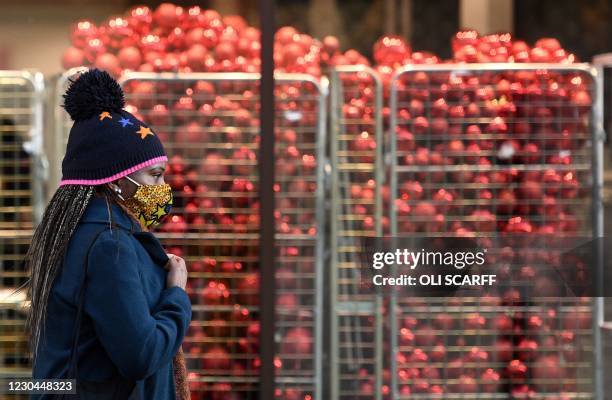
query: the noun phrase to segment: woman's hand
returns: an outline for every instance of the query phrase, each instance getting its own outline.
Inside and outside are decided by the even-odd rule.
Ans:
[[[168,269],[167,280],[167,288],[176,286],[185,289],[188,275],[184,259],[173,254],[168,253],[169,260],[166,266],[167,271]]]

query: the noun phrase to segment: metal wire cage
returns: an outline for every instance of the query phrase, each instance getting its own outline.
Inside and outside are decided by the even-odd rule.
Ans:
[[[479,237],[495,237],[503,233],[529,235],[544,234],[596,237],[602,236],[601,193],[601,139],[597,128],[600,115],[597,105],[596,73],[587,65],[530,65],[510,64],[488,65],[460,65],[406,66],[395,73],[391,83],[391,176],[390,224],[392,236],[426,236],[473,235]],[[573,398],[603,398],[598,379],[599,330],[593,328],[599,305],[590,299],[549,297],[536,301],[525,299],[512,303],[503,292],[487,298],[412,298],[393,291],[390,297],[390,367],[392,398],[429,398],[435,395],[445,398],[506,398],[511,395],[569,396]]]
[[[42,150],[43,140],[43,99],[44,83],[42,75],[36,72],[18,71],[0,71],[0,311],[2,323],[0,327],[0,376],[26,376],[30,374],[27,343],[24,335],[25,311],[25,292],[14,292],[27,278],[24,260],[34,229],[42,214],[45,171],[44,158]]]
[[[258,263],[259,221],[257,191],[257,157],[259,138],[259,75],[250,73],[214,73],[168,74],[130,73],[121,79],[128,105],[126,109],[149,123],[163,142],[170,159],[166,180],[173,188],[175,195],[173,214],[160,228],[158,235],[169,252],[185,257],[190,269],[187,291],[192,301],[193,317],[184,345],[193,399],[238,399],[257,398],[259,358],[258,354],[259,270],[265,267]],[[323,222],[323,165],[327,83],[306,75],[292,74],[275,74],[277,183],[274,188],[276,193],[277,293],[276,324],[277,328],[276,391],[279,398],[297,397],[311,399],[321,399],[322,294]],[[60,145],[65,143],[69,125],[64,116],[56,125],[63,134]],[[57,83],[62,93],[69,79],[78,69],[67,72]]]
[[[331,128],[330,147],[332,176],[330,191],[331,272],[330,287],[330,363],[331,371],[330,386],[332,399],[382,398],[383,368],[383,309],[382,296],[361,290],[360,279],[360,270],[364,265],[361,255],[363,251],[363,238],[371,236],[381,236],[383,231],[383,210],[381,188],[383,180],[382,155],[382,86],[377,74],[367,66],[341,66],[331,70]]]

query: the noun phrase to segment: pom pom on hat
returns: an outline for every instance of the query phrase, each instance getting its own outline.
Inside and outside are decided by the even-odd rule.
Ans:
[[[123,91],[120,85],[106,71],[102,71],[98,69],[92,69],[85,72],[75,79],[71,83],[64,95],[64,107],[74,122],[88,119],[105,111],[119,113],[125,105],[125,100]]]

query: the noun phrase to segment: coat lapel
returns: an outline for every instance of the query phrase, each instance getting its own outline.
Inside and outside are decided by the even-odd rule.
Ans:
[[[141,232],[133,232],[132,234],[139,242],[147,252],[150,256],[153,261],[154,262],[164,268],[169,259],[163,247],[157,238],[150,232],[143,231]]]

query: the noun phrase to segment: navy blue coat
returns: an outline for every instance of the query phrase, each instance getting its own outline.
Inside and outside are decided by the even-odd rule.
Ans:
[[[93,197],[70,241],[64,260],[63,267],[53,285],[48,304],[46,324],[34,361],[33,378],[61,378],[66,376],[73,337],[79,288],[83,275],[86,249],[101,229],[103,230],[90,249],[81,329],[78,342],[78,379],[99,382],[119,376],[136,382],[135,393],[142,399],[175,399],[172,359],[182,342],[191,318],[191,304],[185,291],[179,287],[166,288],[166,272],[164,268],[167,258],[161,246],[151,233],[145,232],[119,207],[112,205],[112,218],[117,227],[111,231],[106,200]]]

